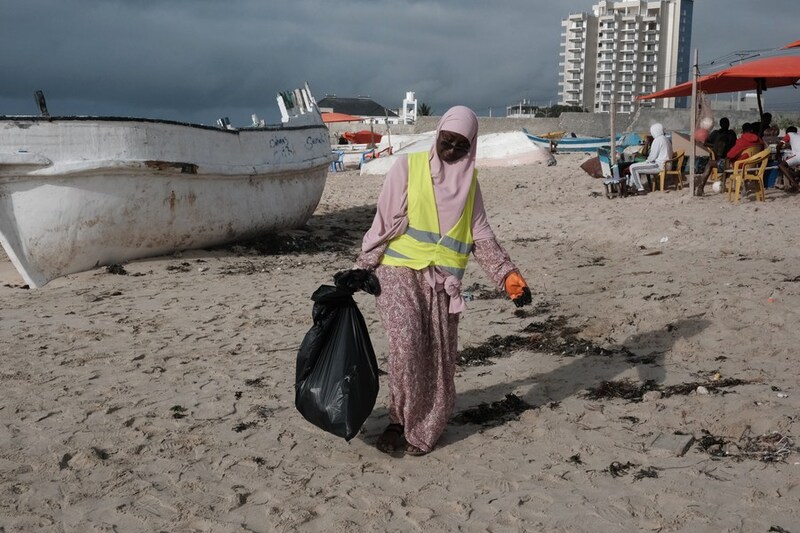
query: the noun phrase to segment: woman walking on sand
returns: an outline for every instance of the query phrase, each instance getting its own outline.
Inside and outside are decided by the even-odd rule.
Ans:
[[[423,455],[431,451],[444,431],[454,409],[458,322],[465,305],[461,292],[461,280],[471,252],[492,282],[503,288],[518,307],[531,303],[531,293],[526,283],[504,249],[498,243],[487,219],[475,169],[478,122],[474,111],[457,105],[446,112],[438,123],[434,145],[429,152],[413,153],[396,161],[387,174],[372,225],[364,237],[357,265],[359,269],[373,270],[381,285],[376,303],[389,339],[390,423],[375,444],[382,452]],[[359,278],[359,270],[340,273],[338,283],[348,284]]]

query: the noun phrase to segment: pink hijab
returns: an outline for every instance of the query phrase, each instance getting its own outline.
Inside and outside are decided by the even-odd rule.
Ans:
[[[440,225],[440,233],[444,236],[458,221],[468,198],[475,165],[477,146],[478,121],[474,112],[465,106],[456,106],[449,109],[441,118],[436,129],[436,138],[429,152],[429,158]],[[446,163],[439,158],[436,147],[439,134],[442,130],[457,133],[465,137],[470,143],[470,150],[467,155],[452,163]]]

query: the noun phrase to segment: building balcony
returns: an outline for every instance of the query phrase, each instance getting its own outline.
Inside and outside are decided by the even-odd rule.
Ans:
[[[578,62],[579,63],[583,61],[583,58],[580,56],[574,56],[566,58],[566,61],[572,63]]]
[[[567,68],[567,72],[581,72],[582,70],[582,68],[580,66],[576,66],[574,65]]]
[[[580,94],[582,90],[578,89],[566,89],[566,91],[564,92],[571,94]]]
[[[572,52],[582,52],[583,50],[583,48],[578,46],[571,46],[567,48],[567,51]]]

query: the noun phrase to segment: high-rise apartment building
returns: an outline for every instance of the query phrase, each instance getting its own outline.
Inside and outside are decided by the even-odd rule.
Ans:
[[[620,1],[602,0],[592,7],[592,13],[573,13],[562,21],[562,41],[560,57],[561,79],[559,83],[560,104],[580,106],[591,112],[609,112],[613,93],[617,103],[617,112],[632,113],[638,105],[645,107],[686,107],[686,98],[635,102],[636,96],[667,88],[688,80],[691,68],[690,51],[693,0],[626,0]]]

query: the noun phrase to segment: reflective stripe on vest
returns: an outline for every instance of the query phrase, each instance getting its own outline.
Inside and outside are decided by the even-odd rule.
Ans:
[[[430,266],[436,266],[459,278],[462,278],[473,246],[472,229],[472,217],[477,179],[477,171],[474,172],[466,204],[457,223],[442,237],[439,232],[439,221],[427,152],[419,152],[408,155],[409,174],[408,179],[408,214],[409,224],[404,234],[391,240],[380,263],[392,266],[404,266],[417,270],[421,270]]]

